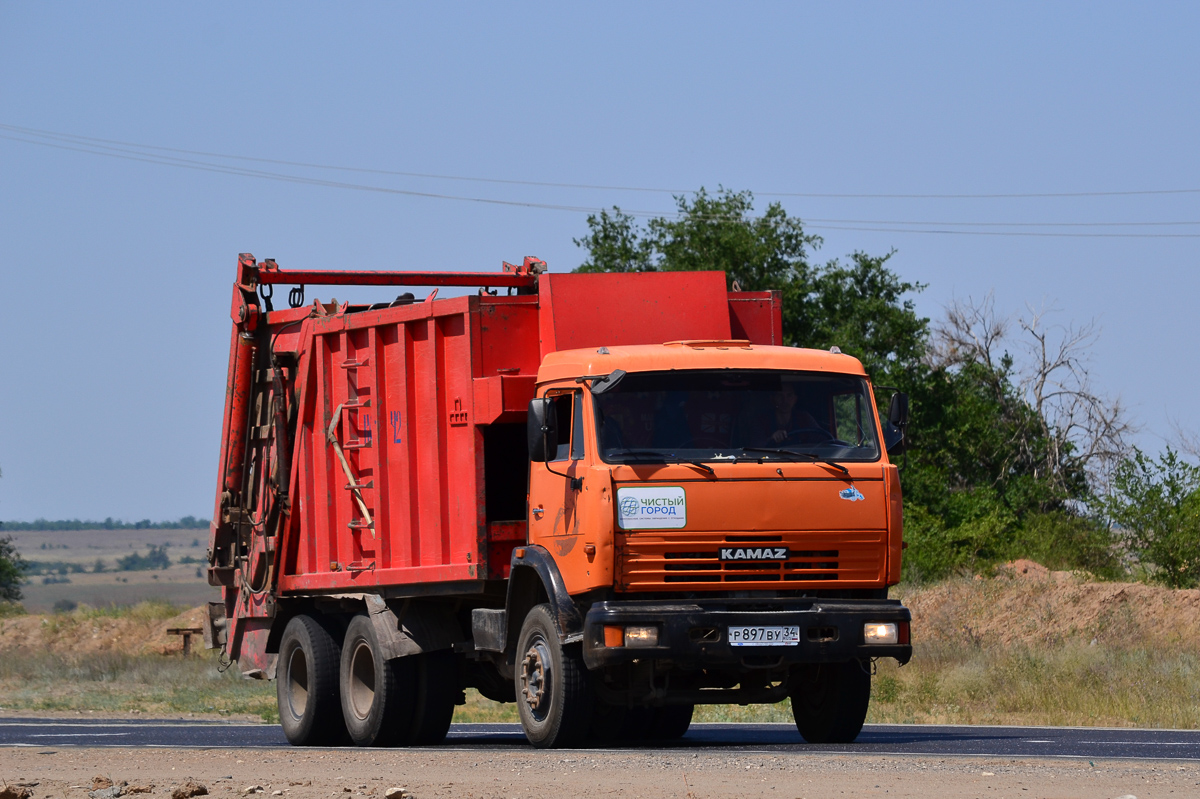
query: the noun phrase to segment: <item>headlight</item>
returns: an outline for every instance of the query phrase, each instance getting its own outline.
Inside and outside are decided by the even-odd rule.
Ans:
[[[626,647],[654,647],[658,645],[659,635],[657,626],[626,626],[624,636],[624,643]]]
[[[864,625],[864,644],[897,644],[899,640],[897,623],[886,623],[872,622]]]

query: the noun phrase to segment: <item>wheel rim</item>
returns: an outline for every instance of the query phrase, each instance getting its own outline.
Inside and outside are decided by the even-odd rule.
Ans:
[[[536,720],[541,721],[548,715],[554,684],[554,678],[551,655],[547,642],[540,636],[530,642],[521,666],[521,680],[522,694],[529,711]]]
[[[302,648],[296,647],[289,658],[287,666],[287,695],[289,707],[295,718],[302,718],[307,708],[308,694],[308,678],[307,659]]]
[[[351,661],[349,695],[351,708],[357,718],[363,720],[367,718],[374,703],[376,688],[376,672],[373,652],[367,643],[360,641],[353,652]]]

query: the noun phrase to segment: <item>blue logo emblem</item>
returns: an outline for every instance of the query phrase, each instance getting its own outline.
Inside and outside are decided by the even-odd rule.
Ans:
[[[851,486],[839,492],[839,497],[844,500],[851,501],[851,502],[865,500],[864,496],[855,486],[851,485]]]
[[[623,499],[620,504],[622,517],[633,517],[638,515],[639,502],[636,498],[628,497]]]

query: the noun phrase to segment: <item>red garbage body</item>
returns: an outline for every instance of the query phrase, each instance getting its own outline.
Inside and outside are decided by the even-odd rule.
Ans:
[[[210,582],[223,586],[226,654],[245,670],[268,669],[268,643],[276,602],[283,597],[370,593],[388,597],[470,593],[507,576],[513,548],[526,542],[525,474],[504,457],[505,448],[524,444],[526,412],[543,356],[558,350],[696,339],[782,344],[779,297],[775,292],[728,292],[723,272],[628,274],[536,274],[529,264],[495,275],[445,274],[445,284],[517,286],[522,293],[435,298],[368,306],[310,305],[266,312],[257,297],[261,287],[285,283],[438,284],[439,273],[284,272],[244,255],[234,291],[234,325],[218,491],[210,549]]]

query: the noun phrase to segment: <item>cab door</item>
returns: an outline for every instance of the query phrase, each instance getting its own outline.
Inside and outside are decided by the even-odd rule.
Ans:
[[[587,528],[580,518],[580,493],[590,487],[584,485],[588,468],[584,416],[584,393],[577,389],[550,389],[545,394],[552,401],[550,412],[556,420],[558,443],[548,462],[531,462],[529,505],[529,542],[545,547],[554,556],[570,590],[573,581],[570,575],[576,560],[583,555],[582,537]]]

